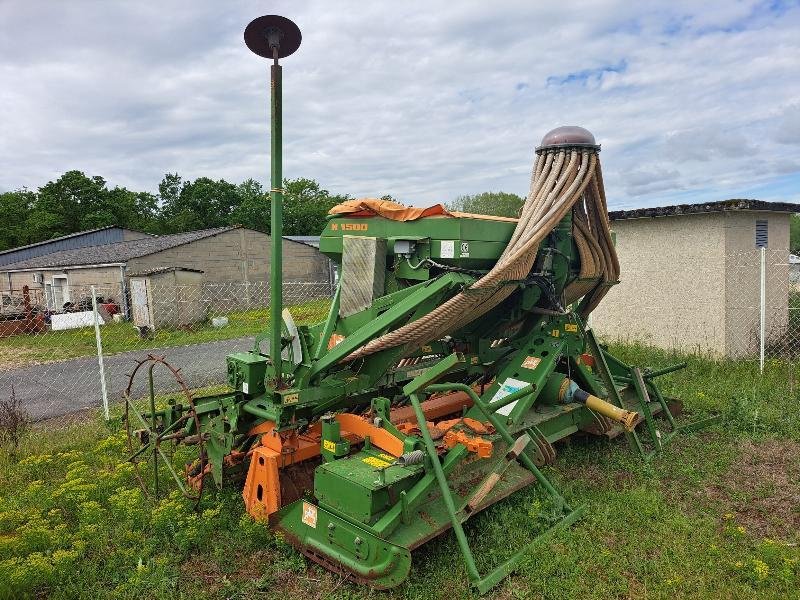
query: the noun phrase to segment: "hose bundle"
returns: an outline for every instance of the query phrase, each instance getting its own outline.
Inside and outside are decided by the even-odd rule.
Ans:
[[[581,261],[580,275],[564,289],[564,304],[570,304],[583,297],[578,310],[584,318],[595,308],[619,274],[619,265],[612,241],[597,146],[591,133],[579,127],[562,127],[547,133],[537,151],[529,191],[517,225],[505,250],[493,268],[476,282],[424,316],[372,340],[346,357],[344,361],[354,360],[388,348],[404,346],[406,353],[415,351],[422,345],[464,327],[504,301],[517,288],[516,283],[526,278],[534,265],[540,243],[572,209],[573,213],[573,233]]]

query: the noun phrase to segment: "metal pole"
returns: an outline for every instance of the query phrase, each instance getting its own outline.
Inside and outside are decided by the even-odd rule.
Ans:
[[[765,342],[766,320],[766,248],[762,246],[760,249],[760,373],[763,375],[765,358]]]
[[[271,68],[271,234],[270,313],[271,344],[270,355],[273,363],[276,387],[280,387],[282,377],[281,344],[282,304],[282,204],[283,200],[282,177],[282,132],[281,67],[278,63],[278,49],[276,46],[273,50],[273,64]]]
[[[109,408],[107,391],[104,364],[102,345],[99,322],[99,317],[96,292],[95,286],[91,286],[92,299],[94,322],[95,335],[100,376],[102,400],[103,404],[105,420],[109,421]]]

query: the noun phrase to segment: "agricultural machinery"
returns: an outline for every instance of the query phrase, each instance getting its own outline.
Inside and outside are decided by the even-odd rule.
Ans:
[[[134,462],[150,464],[142,479],[152,486],[165,464],[186,495],[198,499],[204,485],[244,479],[242,496],[249,514],[278,531],[312,561],[375,588],[392,588],[407,579],[414,549],[452,528],[471,583],[482,594],[519,566],[530,546],[522,547],[487,573],[480,573],[464,530],[473,516],[524,487],[538,483],[549,498],[556,514],[551,526],[529,544],[536,544],[579,519],[584,508],[569,504],[542,469],[555,460],[559,441],[574,435],[624,436],[646,461],[653,457],[679,432],[706,424],[676,425],[674,415],[679,403],[663,396],[654,379],[686,365],[654,371],[627,365],[600,346],[586,320],[620,275],[609,223],[597,144],[588,130],[561,126],[546,135],[537,149],[530,189],[518,219],[452,212],[443,207],[417,208],[374,199],[352,200],[333,208],[321,237],[320,250],[338,266],[339,280],[325,321],[311,326],[297,325],[281,299],[281,59],[297,51],[302,37],[296,25],[281,16],[263,16],[248,24],[243,38],[253,53],[271,60],[271,327],[257,335],[251,351],[227,356],[228,392],[195,397],[172,366],[185,394],[178,400],[157,404],[151,374],[164,357],[149,356],[133,374],[150,372],[150,402],[143,410],[129,397],[126,412]],[[171,463],[170,447],[180,445],[193,453],[183,473]]]

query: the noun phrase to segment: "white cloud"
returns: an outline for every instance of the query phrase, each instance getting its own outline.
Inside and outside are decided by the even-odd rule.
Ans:
[[[111,183],[154,191],[164,172],[180,172],[185,178],[268,179],[267,62],[248,53],[241,34],[249,19],[269,10],[296,19],[304,34],[298,53],[284,60],[284,173],[290,177],[314,177],[332,191],[360,195],[391,194],[409,203],[426,204],[488,189],[525,193],[534,148],[546,131],[560,124],[580,124],[592,130],[601,145],[610,206],[664,204],[673,193],[685,200],[744,195],[755,186],[799,173],[797,162],[786,152],[799,137],[800,9],[772,11],[756,2],[672,2],[655,8],[618,1],[554,3],[512,2],[274,3],[150,2],[133,3],[55,2],[1,4],[0,17],[6,32],[0,44],[0,188],[36,187],[72,168],[105,176]],[[800,190],[783,197],[800,200]]]

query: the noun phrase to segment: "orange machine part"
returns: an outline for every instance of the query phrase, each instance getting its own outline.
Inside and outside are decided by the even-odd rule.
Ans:
[[[243,491],[243,496],[248,513],[258,520],[265,520],[280,508],[281,504],[280,485],[278,467],[278,459],[281,455],[277,452],[261,445],[253,450],[251,456],[251,461]]]
[[[461,431],[455,431],[451,429],[444,435],[444,442],[447,448],[451,448],[460,443],[464,445],[470,452],[474,452],[481,458],[490,458],[492,454],[493,448],[492,442],[483,439],[479,437],[472,437]]]
[[[472,399],[464,392],[453,392],[430,398],[422,403],[422,409],[427,419],[434,419],[446,416],[461,411],[464,407],[471,408],[473,404]],[[400,408],[394,409],[390,412],[390,420],[395,425],[406,422],[411,422],[416,423],[416,419],[413,411],[413,407],[409,406],[405,406]]]
[[[321,452],[321,423],[316,423],[300,436],[294,432],[283,433],[275,430],[273,422],[267,421],[249,430],[251,435],[261,434],[261,445],[251,451],[251,461],[242,495],[248,512],[256,519],[265,519],[281,507],[280,482],[280,470],[291,465],[318,457]],[[360,443],[368,435],[373,445],[396,457],[403,453],[403,442],[384,429],[375,426],[360,416],[346,413],[335,416],[341,425],[341,435],[353,444]],[[421,404],[426,418],[432,419],[461,411],[464,406],[471,406],[472,402],[467,394],[459,392],[431,398]],[[409,420],[405,407],[391,411],[392,423],[413,421],[413,411]],[[481,452],[486,452],[485,446],[481,446]],[[491,443],[488,450],[491,455]]]

